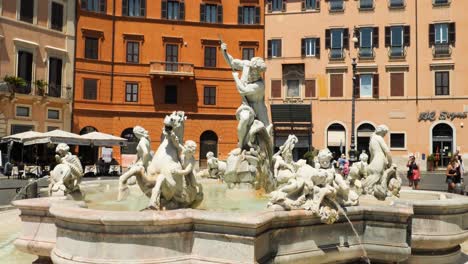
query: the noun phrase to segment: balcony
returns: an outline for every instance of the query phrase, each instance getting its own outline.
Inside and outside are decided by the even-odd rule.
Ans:
[[[341,48],[331,48],[330,51],[329,56],[330,60],[343,60],[344,58],[344,50]]]
[[[360,59],[373,59],[374,57],[374,51],[372,47],[361,47],[359,48],[359,52],[358,54]]]
[[[406,51],[404,47],[402,46],[393,46],[389,48],[389,50],[388,54],[391,59],[402,59],[406,57]]]
[[[170,62],[154,61],[150,63],[150,75],[168,76],[179,77],[193,77],[194,75],[194,64],[175,62]]]
[[[433,48],[433,55],[435,58],[446,57],[450,57],[452,51],[450,45],[447,43],[437,43],[439,44],[435,44]]]
[[[53,98],[69,100],[72,99],[72,92],[71,87],[67,86],[61,86],[53,84],[49,84],[43,89],[39,89],[34,83],[26,81],[26,85],[22,86],[16,86],[10,85],[4,82],[0,82],[0,93],[3,99],[7,95],[12,99],[19,95],[39,96],[45,98]]]

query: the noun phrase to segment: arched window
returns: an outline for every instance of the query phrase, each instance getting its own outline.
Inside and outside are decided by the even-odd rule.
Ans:
[[[81,161],[83,166],[87,165],[91,165],[96,163],[98,159],[98,155],[99,149],[98,147],[90,146],[79,146],[79,148],[78,155]],[[87,127],[82,128],[79,133],[81,135],[87,134],[93,132],[98,132],[98,131],[95,127],[89,126],[85,126]]]
[[[335,159],[339,158],[342,154],[346,154],[346,132],[344,126],[338,123],[333,123],[328,127],[327,132],[327,147],[333,154]]]
[[[121,134],[121,137],[127,139],[127,145],[121,147],[121,154],[136,154],[136,148],[138,144],[138,140],[134,134],[133,132],[133,128],[127,128],[123,130]]]
[[[369,149],[369,145],[370,137],[375,130],[375,128],[372,124],[366,123],[362,123],[357,129],[357,147],[358,155],[364,151],[369,155],[370,155]]]
[[[200,167],[206,167],[206,155],[209,151],[213,152],[215,157],[218,157],[218,137],[216,133],[210,130],[203,132],[200,137],[200,157],[199,155],[200,163]]]
[[[453,153],[453,128],[449,125],[444,123],[440,123],[435,126],[432,130],[432,145],[433,147],[432,152],[436,155],[436,159],[437,165],[442,166],[447,166],[451,157]]]

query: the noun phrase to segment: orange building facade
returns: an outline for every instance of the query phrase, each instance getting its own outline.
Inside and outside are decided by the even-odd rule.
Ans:
[[[232,78],[231,70],[224,60],[220,48],[220,37],[228,46],[228,52],[237,58],[263,57],[263,6],[263,1],[229,0],[188,0],[182,1],[116,0],[81,0],[78,7],[77,23],[76,62],[73,131],[81,134],[94,130],[132,139],[131,129],[139,124],[149,131],[153,151],[160,144],[164,116],[174,111],[185,111],[188,118],[185,124],[185,140],[193,140],[197,143],[199,151],[197,158],[205,158],[206,151],[212,151],[223,160],[231,149],[236,147],[236,121],[235,112],[241,101]],[[128,147],[114,147],[112,156],[126,165],[133,157],[135,143],[130,143]],[[83,150],[82,156],[88,154]]]

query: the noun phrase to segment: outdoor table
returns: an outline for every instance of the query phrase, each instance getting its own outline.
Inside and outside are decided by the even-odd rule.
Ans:
[[[118,175],[122,174],[121,173],[121,166],[119,165],[110,165],[109,170],[109,174],[111,174],[111,176],[114,172]]]
[[[26,178],[27,174],[31,174],[35,175],[36,178],[40,176],[42,172],[40,166],[36,166],[35,165],[31,166],[24,166],[24,168],[22,176],[24,178]]]
[[[91,173],[93,173],[95,176],[97,172],[96,165],[88,165],[86,166],[85,167],[84,174]]]

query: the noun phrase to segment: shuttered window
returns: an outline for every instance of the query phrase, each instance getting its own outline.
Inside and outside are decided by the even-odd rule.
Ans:
[[[330,97],[343,97],[343,74],[331,74],[330,77]]]
[[[98,39],[96,38],[86,37],[85,40],[85,58],[90,59],[98,59]]]
[[[391,89],[390,94],[391,92],[391,96],[404,96],[404,73],[390,73],[390,83]]]
[[[207,105],[216,105],[216,87],[206,86],[204,88],[204,104]]]
[[[306,80],[305,83],[305,97],[316,97],[316,80]]]
[[[200,5],[200,22],[213,23],[222,23],[223,21],[223,9],[222,5],[208,4],[203,3],[201,4]]]
[[[84,79],[84,89],[83,98],[89,100],[96,100],[97,98],[97,80],[95,79]]]
[[[271,97],[274,98],[281,98],[282,96],[282,81],[280,80],[272,80],[271,83]]]
[[[162,0],[161,3],[161,16],[163,19],[178,20],[185,20],[185,3],[182,1],[166,0]]]
[[[125,99],[126,102],[138,102],[138,83],[126,83],[126,87],[125,94],[126,94]]]
[[[260,24],[260,7],[250,6],[239,6],[238,9],[238,24]]]
[[[438,72],[435,72],[435,95],[449,95],[449,72],[447,71],[442,71]]]
[[[204,66],[207,67],[216,67],[216,56],[217,54],[216,49],[218,48],[214,47],[205,47],[204,60]]]
[[[140,17],[144,17],[146,12],[146,0],[122,0],[122,15],[125,16]]]

